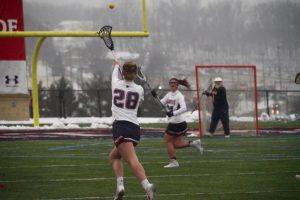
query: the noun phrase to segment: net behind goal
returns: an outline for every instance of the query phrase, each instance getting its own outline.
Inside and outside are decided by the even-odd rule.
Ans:
[[[198,102],[199,130],[201,137],[209,129],[213,107],[213,97],[207,97],[201,94],[206,90],[211,90],[214,86],[214,79],[217,77],[221,77],[223,81],[223,85],[226,89],[227,99],[229,106],[229,117],[230,131],[232,134],[247,135],[259,135],[258,119],[257,98],[256,67],[255,66],[245,65],[195,65],[195,73],[197,93]],[[223,127],[219,121],[215,134],[223,134]]]

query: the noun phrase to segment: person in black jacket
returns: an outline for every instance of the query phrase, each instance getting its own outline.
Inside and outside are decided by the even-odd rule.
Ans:
[[[228,138],[230,137],[229,120],[229,106],[227,100],[225,87],[222,84],[222,78],[217,76],[214,80],[215,85],[211,92],[206,90],[203,94],[207,96],[212,96],[213,100],[213,110],[211,118],[211,122],[210,126],[209,131],[206,135],[210,136],[215,132],[217,125],[220,119],[223,126],[225,137]]]

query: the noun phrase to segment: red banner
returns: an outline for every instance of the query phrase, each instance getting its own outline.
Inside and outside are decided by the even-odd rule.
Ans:
[[[22,0],[0,0],[0,31],[22,31],[24,30],[23,19],[23,11]],[[26,59],[24,38],[0,38],[0,60],[24,60]]]

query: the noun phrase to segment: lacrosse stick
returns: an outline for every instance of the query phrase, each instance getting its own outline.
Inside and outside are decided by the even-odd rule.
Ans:
[[[298,73],[295,78],[295,82],[296,84],[300,84],[300,73]]]
[[[206,89],[203,90],[205,91],[201,94],[203,95],[206,93],[203,93],[206,91],[211,92],[212,88],[212,78],[210,78],[207,83],[207,85],[208,85]]]
[[[110,49],[111,52],[114,58],[114,60],[118,62],[118,60],[114,52],[114,45],[111,35],[112,27],[108,25],[104,26],[97,32],[97,33],[99,37],[103,40],[107,48]],[[119,67],[119,72],[122,78],[123,78],[122,72],[120,68]]]
[[[204,89],[202,89],[200,90],[201,96],[199,97],[200,99],[200,103],[202,101],[203,97],[205,94],[204,93]],[[197,109],[198,111],[198,105],[196,104],[194,105],[193,106],[192,112],[196,111]]]
[[[147,81],[146,76],[142,73],[141,68],[142,67],[138,67],[137,72],[137,76],[141,81],[143,85],[146,85],[149,90],[152,91],[152,89],[150,85]],[[161,106],[166,113],[168,112],[167,108],[164,106],[158,97],[154,97],[153,95],[154,100]]]

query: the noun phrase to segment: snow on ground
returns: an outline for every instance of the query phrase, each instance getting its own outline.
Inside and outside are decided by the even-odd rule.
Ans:
[[[30,128],[37,129],[76,129],[80,128],[79,124],[87,124],[90,126],[86,126],[82,129],[87,128],[110,128],[113,121],[114,120],[110,117],[105,117],[101,118],[93,117],[81,117],[77,118],[40,118],[40,123],[44,126],[36,128],[30,127],[28,126],[33,124],[33,119],[31,119],[27,121],[0,121],[0,130],[3,129],[32,129]],[[164,118],[139,118],[139,122],[144,124],[151,123],[166,123],[168,119]]]
[[[90,125],[85,127],[81,129],[92,128],[107,128],[111,127],[113,121],[112,117],[71,117],[69,118],[40,118],[40,123],[44,126],[40,127],[33,128],[28,126],[33,124],[33,119],[26,121],[6,121],[0,120],[0,130],[7,129],[75,129],[82,128],[78,125],[85,124]],[[141,124],[158,123],[167,123],[167,117],[140,117],[138,119]],[[187,112],[183,115],[187,122],[198,122],[198,111],[193,112]],[[255,118],[251,117],[243,117],[231,116],[229,121],[249,122],[253,122]],[[272,120],[267,114],[263,114],[258,120]]]
[[[36,128],[39,129],[62,129],[60,128],[69,129],[76,129],[81,127],[77,124],[90,124],[90,126],[85,128],[110,128],[113,121],[112,117],[72,117],[70,118],[40,118],[40,124],[47,124],[42,127]],[[29,129],[28,125],[32,125],[34,121],[31,119],[27,121],[8,121],[0,120],[0,129]],[[165,117],[160,118],[158,117],[142,117],[138,118],[139,122],[143,124],[156,123],[167,123],[167,118]],[[187,121],[188,122],[193,122],[197,121],[198,117],[198,114],[194,112],[195,113],[188,113],[188,112],[184,114]]]
[[[241,117],[231,116],[230,119],[230,121],[234,121],[245,122],[251,122],[252,121],[253,122],[254,121],[254,117]]]

